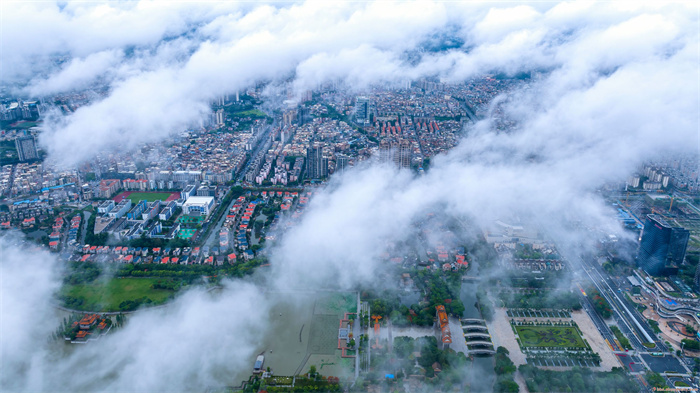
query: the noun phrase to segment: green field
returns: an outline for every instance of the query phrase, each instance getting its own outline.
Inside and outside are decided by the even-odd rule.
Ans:
[[[251,110],[250,110],[238,112],[233,113],[232,115],[238,117],[246,117],[261,118],[266,117],[265,113],[259,110],[255,109]]]
[[[140,299],[144,297],[148,298],[152,301],[151,305],[165,302],[175,292],[171,290],[161,289],[152,289],[152,284],[159,279],[143,278],[115,278],[105,282],[100,282],[99,280],[89,284],[69,285],[63,287],[60,294],[78,298],[82,298],[84,302],[79,309],[90,311],[119,311],[120,304],[125,301],[132,301]]]
[[[1,123],[3,129],[27,129],[38,126],[40,122],[32,121],[17,121],[11,120],[9,121],[2,121]]]
[[[6,140],[4,141],[0,141],[0,162],[2,165],[15,163],[18,162],[18,157],[16,149],[14,140]]]
[[[155,193],[147,192],[132,192],[126,199],[131,199],[132,203],[136,203],[141,200],[145,200],[148,202],[153,202],[157,200],[164,201],[170,197],[171,193],[163,193],[153,192]]]
[[[523,347],[567,347],[586,348],[586,345],[578,331],[575,327],[565,326],[514,326],[519,337]]]

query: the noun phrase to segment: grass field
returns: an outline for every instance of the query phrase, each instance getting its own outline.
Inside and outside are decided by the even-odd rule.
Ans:
[[[581,336],[578,332],[576,328],[568,326],[514,326],[521,342],[524,347],[570,347],[585,348],[586,346]]]
[[[157,200],[164,201],[170,197],[171,193],[159,193],[133,192],[125,198],[131,199],[132,203],[136,203],[141,200],[145,200],[149,202],[153,202]]]
[[[8,129],[26,129],[38,126],[40,122],[32,121],[2,121],[2,124],[3,128]]]
[[[158,279],[142,278],[117,278],[107,281],[106,283],[97,281],[89,284],[82,284],[70,286],[65,286],[62,290],[62,294],[78,298],[84,298],[84,303],[81,309],[92,311],[119,311],[119,305],[124,301],[131,300],[135,300],[146,297],[152,300],[153,304],[157,304],[165,302],[168,298],[174,292],[170,290],[158,289],[152,289],[152,284]]]
[[[232,113],[232,116],[237,117],[246,117],[261,118],[266,117],[265,113],[259,110],[255,109],[252,110],[251,110],[236,112]]]
[[[16,162],[18,158],[17,152],[14,141],[7,140],[5,141],[0,141],[0,158],[4,164],[8,164]]]

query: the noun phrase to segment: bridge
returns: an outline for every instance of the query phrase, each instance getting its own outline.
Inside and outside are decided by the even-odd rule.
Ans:
[[[497,352],[491,349],[470,349],[469,352],[470,355],[495,355],[496,353]]]
[[[468,333],[465,333],[464,336],[466,338],[489,338],[491,337],[490,334],[482,332],[472,332]],[[467,345],[468,344],[471,342],[467,341]]]
[[[487,326],[481,325],[465,325],[467,326],[462,326],[464,332],[471,331],[479,330],[482,331],[488,331],[488,330]]]
[[[471,346],[489,346],[493,347],[493,343],[490,341],[467,341],[466,343],[468,347]]]
[[[482,319],[472,318],[463,318],[465,319],[461,319],[462,324],[463,323],[470,324],[481,324],[486,325],[486,321]]]

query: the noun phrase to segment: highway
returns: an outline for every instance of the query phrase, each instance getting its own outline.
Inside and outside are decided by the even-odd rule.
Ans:
[[[580,293],[579,294],[582,306],[596,326],[599,331],[604,339],[608,341],[614,350],[623,350],[622,348],[618,348],[615,342],[615,336],[607,325],[598,314],[595,310],[590,302],[589,298]]]
[[[655,335],[644,319],[637,313],[636,309],[619,296],[619,287],[602,269],[596,261],[592,258],[582,258],[584,270],[590,279],[604,298],[610,303],[614,317],[618,326],[622,332],[629,340],[633,348],[638,352],[645,353],[650,350],[641,343],[654,341],[657,347],[654,351],[665,351],[665,346]]]

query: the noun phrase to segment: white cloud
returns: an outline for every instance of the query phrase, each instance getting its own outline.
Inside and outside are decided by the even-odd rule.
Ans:
[[[272,284],[282,287],[287,281],[312,288],[334,284],[347,288],[374,280],[382,264],[379,257],[388,241],[402,241],[413,235],[412,223],[429,210],[439,210],[481,227],[500,217],[516,216],[547,229],[551,237],[564,242],[585,240],[585,236],[567,226],[574,222],[616,229],[603,203],[590,192],[606,181],[619,181],[642,162],[668,153],[698,153],[698,52],[697,9],[688,4],[572,3],[524,6],[459,5],[435,2],[397,3],[305,3],[289,5],[179,4],[167,9],[156,3],[71,3],[63,10],[40,2],[18,6],[3,14],[3,54],[3,69],[19,81],[22,74],[36,92],[66,90],[106,74],[112,75],[109,95],[60,120],[49,122],[43,141],[53,159],[73,165],[104,149],[129,149],[147,141],[156,141],[200,119],[208,110],[208,100],[221,93],[241,89],[257,81],[296,76],[296,87],[305,90],[332,78],[358,86],[435,74],[456,81],[486,72],[548,70],[552,72],[528,90],[515,93],[502,107],[519,125],[514,131],[492,133],[488,118],[471,128],[467,137],[450,153],[433,158],[429,173],[420,178],[387,167],[363,166],[336,179],[312,201],[300,225],[288,233],[273,252]],[[50,389],[59,380],[70,389],[150,390],[182,387],[196,389],[220,383],[217,370],[236,371],[253,351],[251,344],[265,332],[268,303],[254,286],[232,282],[216,300],[199,291],[186,294],[168,310],[152,310],[135,316],[126,329],[57,365],[31,344],[46,331],[17,329],[15,321],[28,317],[27,310],[48,309],[47,299],[58,284],[49,269],[39,269],[48,258],[43,254],[25,261],[9,248],[3,260],[2,330],[17,336],[17,341],[2,340],[3,359],[15,370],[31,365],[21,379],[3,371],[3,387],[32,390]],[[415,50],[425,38],[455,25],[469,49],[427,54],[412,67],[399,60],[406,50]],[[46,78],[25,77],[23,71],[44,67],[55,53],[69,53],[75,60]],[[61,374],[82,366],[86,357],[97,365],[68,381]],[[22,289],[31,283],[27,270],[40,282],[22,293]],[[213,316],[211,326],[199,322],[207,316]],[[22,270],[20,262],[35,268]],[[79,41],[77,30],[87,37]]]

